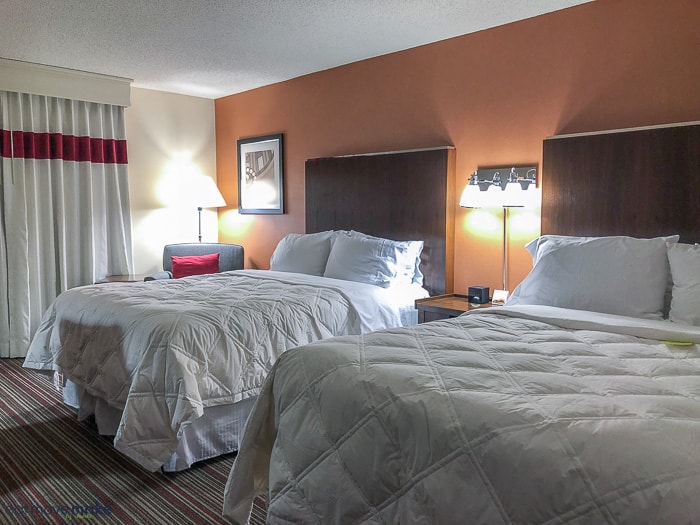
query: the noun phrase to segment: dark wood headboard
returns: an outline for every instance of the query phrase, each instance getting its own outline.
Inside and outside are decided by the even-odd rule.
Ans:
[[[542,233],[568,235],[627,235],[641,237],[680,234],[682,243],[700,242],[700,123],[546,138],[543,145],[542,187]]]
[[[424,275],[424,287],[433,295],[453,292],[455,189],[455,150],[451,146],[434,149],[310,159],[305,163],[306,232],[311,233],[328,230],[351,229],[371,235],[397,240],[424,240],[424,247],[421,262],[421,270]]]

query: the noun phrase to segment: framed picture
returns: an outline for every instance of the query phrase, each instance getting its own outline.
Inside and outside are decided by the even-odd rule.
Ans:
[[[278,134],[237,140],[238,154],[238,179],[239,213],[244,214],[284,214],[283,177],[283,134]]]

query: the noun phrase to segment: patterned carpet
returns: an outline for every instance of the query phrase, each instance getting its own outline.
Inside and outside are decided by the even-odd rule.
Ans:
[[[144,470],[114,449],[110,439],[99,436],[93,424],[78,421],[72,409],[64,405],[49,377],[21,367],[22,359],[0,359],[0,524],[68,523],[156,525],[213,524],[226,523],[221,517],[224,487],[235,456],[230,455],[199,463],[188,470],[177,473],[152,473]],[[257,499],[250,523],[257,525],[265,522],[264,502]]]

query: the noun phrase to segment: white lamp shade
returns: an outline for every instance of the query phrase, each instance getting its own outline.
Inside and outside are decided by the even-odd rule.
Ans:
[[[480,193],[482,193],[477,185],[468,184],[464,189],[460,199],[459,206],[467,208],[480,208],[482,201]]]
[[[486,190],[482,191],[478,185],[468,185],[465,189],[460,199],[460,206],[467,208],[489,208],[500,207],[500,195],[503,191],[497,186],[489,186]]]
[[[202,175],[201,177],[197,177],[192,188],[192,198],[196,207],[207,208],[214,208],[226,206],[226,203],[223,197],[213,179],[207,176]]]
[[[502,207],[523,207],[525,204],[525,193],[526,193],[518,182],[508,182],[500,198]]]

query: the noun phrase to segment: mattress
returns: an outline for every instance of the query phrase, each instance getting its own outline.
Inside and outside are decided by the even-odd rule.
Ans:
[[[256,396],[265,376],[277,358],[290,348],[328,337],[370,331],[389,326],[399,326],[404,322],[408,297],[419,290],[399,293],[374,286],[299,274],[247,270],[161,281],[124,284],[116,283],[76,288],[61,294],[47,311],[29,349],[24,366],[44,370],[57,370],[92,400],[98,400],[122,414],[114,438],[115,447],[149,470],[155,470],[170,462],[187,427],[204,415],[204,410],[237,403]]]
[[[268,519],[273,522],[324,523],[694,523],[700,521],[700,349],[700,330],[672,323],[545,307],[527,306],[477,310],[449,320],[312,343],[284,354],[271,370],[247,424],[240,449],[226,487],[223,515],[235,523],[246,523],[254,495],[268,493]]]

